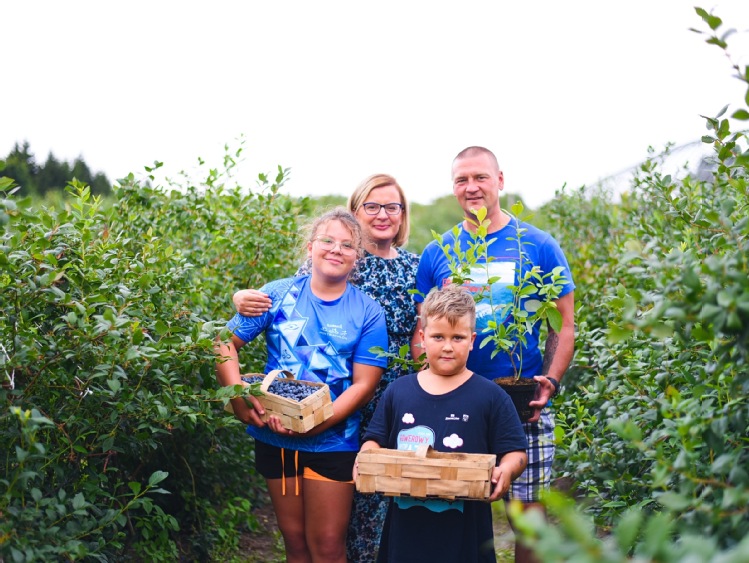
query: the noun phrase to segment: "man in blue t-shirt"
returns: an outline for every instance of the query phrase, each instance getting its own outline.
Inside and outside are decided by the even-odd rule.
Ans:
[[[529,405],[535,409],[530,421],[523,425],[529,444],[527,470],[513,483],[510,496],[521,501],[526,509],[544,510],[539,501],[540,492],[550,486],[550,472],[554,454],[554,419],[547,404],[558,389],[561,380],[572,359],[574,348],[574,285],[568,263],[557,242],[548,234],[511,216],[502,210],[499,203],[499,192],[504,188],[504,178],[494,154],[484,147],[467,147],[455,157],[452,167],[453,190],[466,218],[458,227],[457,242],[452,232],[443,234],[443,244],[466,251],[476,227],[478,210],[485,207],[490,224],[486,241],[495,240],[487,248],[491,257],[488,275],[485,265],[471,272],[469,290],[484,291],[485,299],[477,305],[477,332],[480,338],[489,318],[489,296],[496,312],[511,296],[510,285],[515,285],[526,268],[537,266],[543,276],[560,266],[566,282],[555,304],[562,318],[562,328],[558,333],[550,328],[542,355],[539,342],[540,326],[536,325],[527,340],[520,357],[513,357],[501,352],[492,358],[492,346],[475,346],[468,359],[467,367],[489,379],[514,375],[518,361],[522,358],[522,376],[535,378],[539,383],[537,395]],[[441,247],[434,241],[427,245],[422,255],[417,273],[417,288],[423,296],[435,287],[442,287],[452,282],[449,262]],[[516,561],[534,561],[533,554],[516,542]],[[517,230],[522,228],[523,260],[517,246]],[[485,286],[490,278],[494,280],[490,288]],[[415,300],[420,303],[424,298],[417,294]],[[421,355],[417,348],[413,357]]]

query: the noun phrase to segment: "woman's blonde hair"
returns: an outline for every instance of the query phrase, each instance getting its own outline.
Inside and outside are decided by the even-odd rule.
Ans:
[[[398,191],[402,206],[402,217],[400,227],[393,240],[393,245],[397,247],[402,247],[407,243],[410,229],[410,207],[404,192],[393,176],[385,174],[374,174],[364,179],[354,191],[349,198],[348,203],[348,208],[351,213],[355,214],[361,205],[365,202],[372,190],[383,187],[392,186]]]

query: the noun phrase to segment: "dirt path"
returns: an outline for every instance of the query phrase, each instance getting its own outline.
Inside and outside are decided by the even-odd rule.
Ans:
[[[244,534],[240,542],[240,551],[242,563],[280,563],[285,560],[282,541],[277,527],[274,513],[270,503],[256,506],[254,513],[258,522],[258,529]],[[502,503],[493,504],[495,546],[497,550],[497,562],[502,563],[512,562],[514,558],[514,536],[507,522]]]

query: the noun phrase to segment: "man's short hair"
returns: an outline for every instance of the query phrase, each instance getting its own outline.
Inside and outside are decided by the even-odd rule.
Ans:
[[[431,290],[422,304],[421,313],[422,327],[426,328],[429,318],[437,319],[446,318],[453,328],[459,320],[467,316],[469,317],[471,330],[475,329],[476,308],[472,295],[462,285],[450,284],[441,289],[435,288]]]
[[[464,149],[457,154],[453,161],[454,162],[461,159],[466,158],[477,156],[483,154],[488,155],[492,161],[496,166],[496,170],[500,170],[499,164],[497,159],[494,153],[490,150],[484,147],[478,146],[471,146]]]

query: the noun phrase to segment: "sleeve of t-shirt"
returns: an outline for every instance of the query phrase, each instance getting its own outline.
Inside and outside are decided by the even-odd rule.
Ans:
[[[277,280],[264,285],[260,290],[268,295],[272,301],[272,305],[270,310],[258,316],[249,317],[236,313],[232,319],[227,323],[227,328],[236,336],[245,342],[250,342],[270,326],[277,310],[282,301],[283,295],[288,287],[287,279],[283,280]]]
[[[365,314],[365,320],[362,328],[362,332],[353,354],[353,362],[386,368],[389,360],[385,357],[378,357],[378,354],[369,350],[374,347],[379,347],[384,350],[388,350],[388,339],[386,322],[383,310],[379,304],[373,300],[368,300],[366,305]]]
[[[442,253],[443,252],[436,242],[432,240],[425,248],[419,261],[416,276],[416,286],[417,292],[412,296],[417,303],[423,302],[426,296],[434,287],[438,285],[434,278],[436,252]]]
[[[489,435],[492,442],[492,451],[500,456],[512,451],[525,451],[528,446],[526,436],[512,401],[508,395],[497,388],[501,392],[497,394],[498,407],[492,408],[491,427]]]

